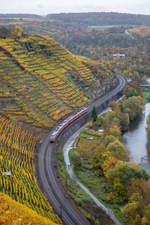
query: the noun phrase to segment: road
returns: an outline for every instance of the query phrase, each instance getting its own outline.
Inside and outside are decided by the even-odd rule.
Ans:
[[[64,225],[89,225],[88,221],[82,216],[74,205],[70,202],[59,181],[57,176],[56,167],[56,161],[55,154],[57,147],[57,143],[50,144],[49,141],[50,133],[44,140],[41,145],[38,152],[38,159],[36,165],[36,173],[37,181],[41,189],[45,196],[52,206],[55,213],[59,215],[62,220]],[[87,122],[88,117],[91,113],[94,105],[96,108],[97,112],[102,111],[108,104],[111,100],[116,99],[120,96],[125,85],[125,79],[118,75],[119,82],[118,86],[106,95],[98,99],[97,99],[88,106],[88,115],[83,115],[63,130],[58,139],[59,144],[64,145],[68,138]]]

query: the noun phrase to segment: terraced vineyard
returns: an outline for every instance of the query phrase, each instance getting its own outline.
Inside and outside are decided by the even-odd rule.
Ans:
[[[17,200],[18,202],[22,203],[36,211],[41,215],[47,217],[58,224],[61,224],[61,222],[57,215],[53,214],[52,208],[44,197],[39,188],[34,175],[34,153],[36,141],[40,138],[34,135],[26,130],[15,124],[11,122],[3,116],[0,116],[0,122],[1,120],[0,129],[0,191],[9,195],[13,199]]]
[[[1,80],[0,85],[0,101],[10,103],[6,105],[2,103],[1,113],[7,115],[9,118],[30,123],[35,126],[49,128],[53,127],[56,122],[74,110],[85,105],[88,101],[86,94],[82,92],[84,90],[97,82],[97,77],[93,76],[91,70],[83,63],[85,59],[83,59],[70,53],[52,39],[46,36],[40,36],[30,35],[17,40],[12,38],[0,39],[0,76]],[[79,84],[85,88],[79,87]]]
[[[0,193],[0,222],[2,221],[1,225],[2,224],[7,224],[7,225],[11,223],[12,224],[10,221],[13,221],[13,224],[18,225],[36,224],[37,225],[58,225],[50,220],[49,219],[39,215],[34,211],[23,205],[17,202],[6,195],[2,193]]]

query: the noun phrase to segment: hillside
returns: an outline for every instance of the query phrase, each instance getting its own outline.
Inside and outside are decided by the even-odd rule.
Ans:
[[[143,26],[145,25],[137,27],[130,29],[129,28],[129,32],[131,32],[131,34],[135,34],[134,33],[140,36],[140,37],[144,37],[149,38],[150,36],[150,26]]]
[[[124,13],[105,12],[90,12],[88,13],[69,13],[51,14],[47,15],[47,18],[62,22],[68,24],[68,21],[75,24],[75,23],[82,24],[90,26],[97,25],[121,25],[143,25],[141,24],[149,25],[150,23],[150,16],[148,15],[140,15]]]
[[[46,218],[39,215],[35,212],[27,207],[11,199],[11,198],[4,194],[0,193],[0,224],[3,225],[14,225],[12,224],[19,225],[30,225],[28,224],[37,225],[55,225],[57,224],[53,222]]]
[[[0,39],[0,74],[1,78],[0,85],[0,113],[15,121],[20,121],[31,124],[37,127],[50,128],[52,127],[61,119],[78,108],[83,106],[96,97],[105,94],[107,91],[115,86],[117,81],[110,72],[108,66],[79,56],[74,55],[68,51],[58,43],[49,37],[40,35],[23,35],[20,39],[9,37]]]
[[[7,194],[13,199],[25,205],[35,211],[40,215],[45,217],[58,224],[62,224],[59,218],[53,211],[51,207],[39,189],[35,176],[35,163],[38,152],[38,143],[49,130],[60,120],[77,109],[87,104],[93,99],[98,96],[104,95],[107,91],[113,88],[116,84],[117,80],[109,70],[109,65],[72,54],[58,43],[48,36],[23,34],[21,27],[10,31],[5,29],[0,31],[1,36],[0,41],[0,133],[0,192]],[[20,222],[23,215],[20,211]],[[3,208],[0,205],[0,210]],[[6,216],[4,215],[3,222]],[[44,224],[51,224],[48,222]]]
[[[35,156],[35,152],[36,144],[40,137],[33,132],[29,131],[18,125],[12,122],[5,117],[0,115],[0,192],[7,194],[13,199],[23,204],[37,212],[39,214],[50,219],[54,222],[61,224],[60,219],[53,212],[52,208],[47,201],[41,192],[39,188],[34,174],[35,168],[34,164]],[[0,203],[0,211],[2,205]]]

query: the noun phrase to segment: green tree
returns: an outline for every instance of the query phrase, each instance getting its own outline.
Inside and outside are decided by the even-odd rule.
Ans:
[[[124,93],[128,98],[133,96],[137,96],[138,94],[135,88],[131,87],[130,87],[127,89],[126,90]]]
[[[96,122],[97,118],[97,114],[95,106],[94,105],[91,116],[93,120],[93,122]]]
[[[119,126],[115,125],[111,126],[107,131],[107,135],[110,135],[116,137],[116,138],[121,140],[121,131]],[[117,117],[116,120],[117,121],[118,121]]]
[[[143,216],[141,224],[144,225],[149,225],[150,223],[150,203],[148,206],[144,208],[144,216]]]
[[[70,158],[71,156],[71,160],[75,168],[81,168],[82,167],[82,163],[81,159],[80,154],[79,152],[73,150],[72,152],[71,150]]]
[[[123,112],[128,113],[129,115],[129,117],[131,121],[137,118],[140,114],[144,107],[144,103],[143,99],[139,96],[133,96],[129,98],[124,101],[122,105]]]
[[[143,178],[144,180],[148,180],[149,178],[149,176],[145,170],[136,163],[126,162],[121,162],[117,163],[116,167],[112,169],[108,172],[107,177],[108,181],[113,185],[115,180],[120,180],[121,183],[126,184],[130,182],[132,180],[130,179],[139,178]]]
[[[119,126],[120,122],[117,116],[117,112],[111,111],[109,112],[107,112],[105,116],[104,114],[103,127],[104,127],[106,132],[113,126],[115,125]]]
[[[121,129],[123,131],[127,131],[129,127],[130,122],[129,118],[129,114],[127,113],[121,113],[123,112],[119,113],[118,118],[119,116]]]
[[[107,146],[107,150],[111,152],[114,157],[120,160],[127,161],[128,159],[128,153],[126,148],[119,140],[115,140],[115,141],[108,144]]]
[[[111,143],[117,140],[117,138],[115,136],[111,135],[107,135],[104,139],[104,143],[106,147]]]
[[[126,220],[126,224],[129,225],[140,225],[141,223],[141,206],[142,198],[140,194],[138,193],[134,193],[131,197],[128,204],[127,204],[123,207],[121,211]]]

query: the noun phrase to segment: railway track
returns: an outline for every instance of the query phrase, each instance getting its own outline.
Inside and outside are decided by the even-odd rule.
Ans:
[[[38,158],[36,166],[36,175],[38,183],[41,189],[45,196],[52,206],[55,213],[59,215],[62,220],[64,225],[89,225],[88,221],[81,215],[74,205],[70,202],[65,193],[57,178],[56,169],[55,152],[57,147],[55,143],[49,143],[50,133],[42,143],[38,152]],[[90,115],[94,105],[98,112],[102,111],[107,105],[111,100],[115,99],[119,96],[123,89],[125,85],[125,79],[118,75],[119,83],[117,87],[106,95],[96,100],[89,105],[88,110],[88,115]],[[65,140],[81,127],[85,123],[87,119],[87,115],[82,115],[82,117],[76,120],[70,125],[64,129],[59,137],[59,141],[62,140],[62,144],[64,144]]]

